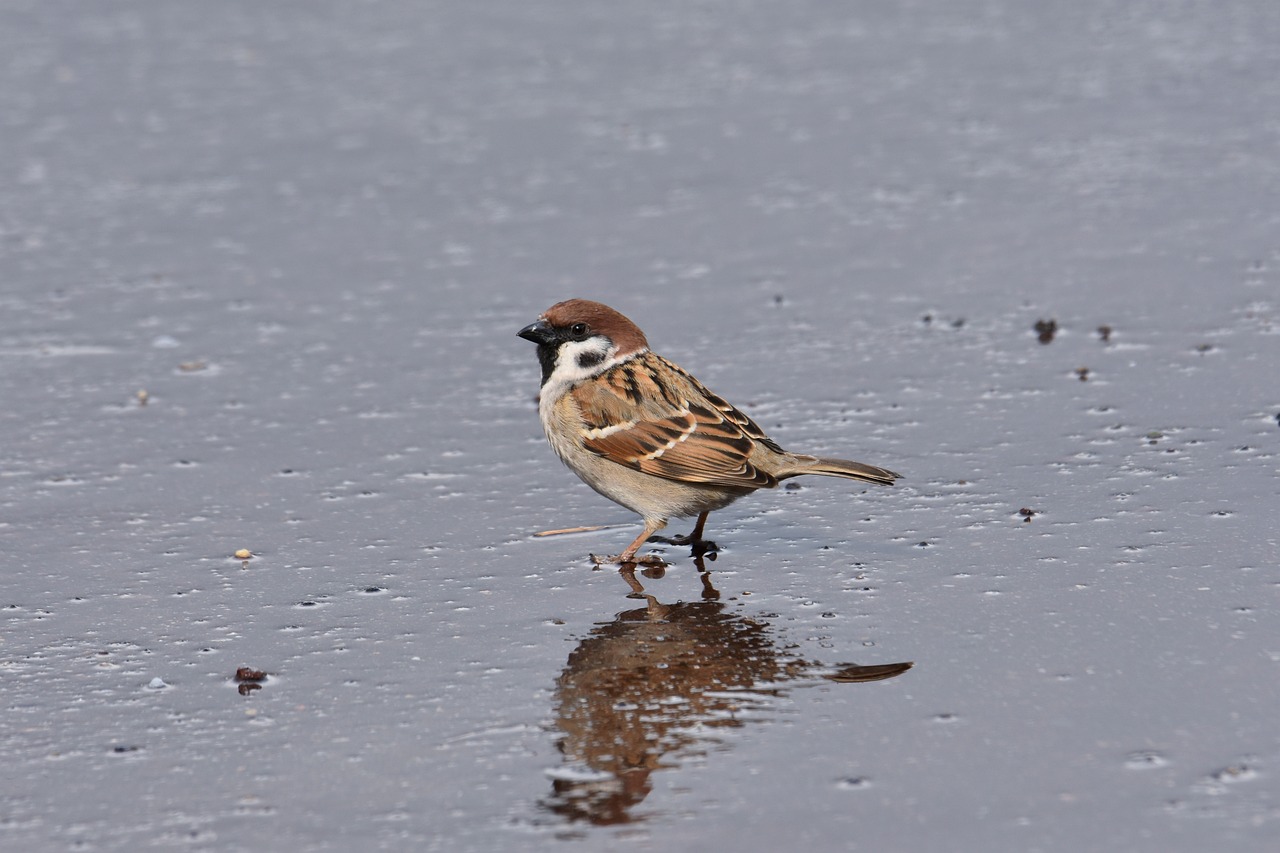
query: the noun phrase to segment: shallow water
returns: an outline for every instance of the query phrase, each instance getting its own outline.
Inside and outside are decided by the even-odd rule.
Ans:
[[[0,15],[0,99],[8,168],[0,171],[0,531],[3,595],[0,844],[17,849],[612,849],[620,839],[673,849],[1266,850],[1277,831],[1280,546],[1273,520],[1280,484],[1280,251],[1274,214],[1280,15],[1270,8],[1089,2],[1054,10],[1003,3],[932,3],[840,9],[829,4],[489,5],[221,3],[218,8],[121,2],[68,16],[57,4],[11,0]],[[684,549],[657,545],[675,564],[636,595],[615,570],[592,570],[587,553],[621,548],[639,528],[555,461],[536,423],[537,361],[515,332],[556,299],[595,297],[631,315],[656,347],[757,419],[785,447],[881,463],[906,475],[893,490],[812,477],[714,513],[707,532],[722,548],[703,576]],[[915,664],[883,680],[849,682],[849,665]],[[539,538],[536,531],[598,523],[600,532]],[[234,679],[244,665],[266,672],[257,689]]]

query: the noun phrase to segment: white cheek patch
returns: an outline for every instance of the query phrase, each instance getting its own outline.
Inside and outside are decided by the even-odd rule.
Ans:
[[[561,344],[557,351],[555,367],[545,383],[541,393],[544,398],[554,399],[568,387],[599,373],[614,364],[617,347],[607,338],[593,337],[583,341],[567,341]]]

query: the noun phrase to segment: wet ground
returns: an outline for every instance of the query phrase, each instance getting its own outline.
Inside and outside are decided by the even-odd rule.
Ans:
[[[0,530],[4,711],[0,721],[0,845],[8,849],[604,850],[617,848],[780,850],[1267,850],[1280,829],[1280,533],[1279,164],[1280,6],[1087,2],[1050,9],[1009,2],[640,4],[118,3],[87,9],[35,0],[0,3]],[[592,570],[587,553],[622,548],[639,527],[555,462],[536,421],[537,361],[516,330],[568,295],[600,299],[633,316],[655,345],[756,418],[785,446],[884,464],[906,476],[893,490],[813,477],[713,514],[708,533],[723,549],[702,575],[686,549],[657,545],[675,564],[636,595],[615,570]],[[620,524],[594,533],[536,538],[538,530]]]

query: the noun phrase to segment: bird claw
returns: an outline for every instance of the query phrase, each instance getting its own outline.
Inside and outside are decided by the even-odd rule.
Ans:
[[[665,567],[669,565],[663,558],[656,554],[636,555],[624,560],[622,555],[598,555],[593,553],[588,556],[596,566],[607,565],[658,567]]]
[[[714,541],[695,538],[691,535],[675,535],[666,540],[671,544],[677,546],[689,546],[694,557],[718,554],[719,549]]]

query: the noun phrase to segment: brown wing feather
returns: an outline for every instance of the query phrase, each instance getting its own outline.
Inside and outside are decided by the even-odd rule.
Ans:
[[[677,366],[649,352],[601,374],[602,382],[585,383],[572,391],[582,411],[590,411],[599,423],[584,422],[584,444],[589,450],[628,467],[671,480],[749,489],[775,486],[778,480],[749,462],[756,441],[777,448],[751,419],[711,392]]]

